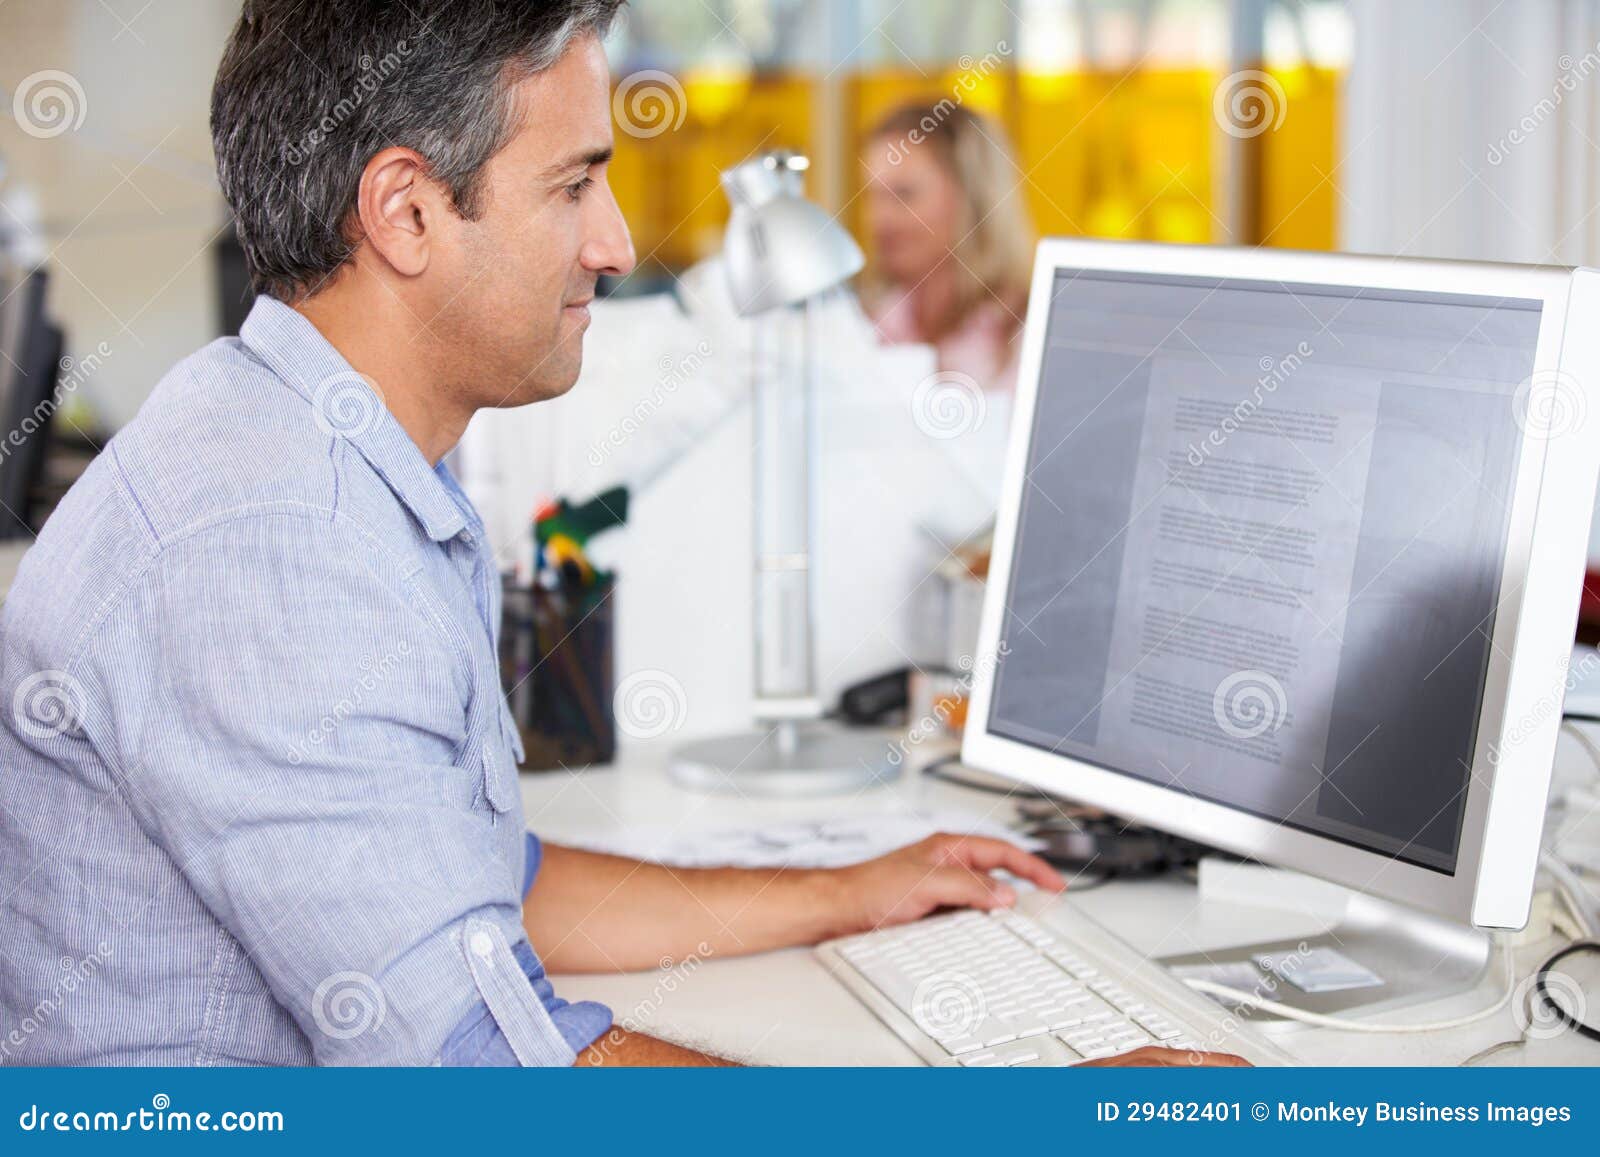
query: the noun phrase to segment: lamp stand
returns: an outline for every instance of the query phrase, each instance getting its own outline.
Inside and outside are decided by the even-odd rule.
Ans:
[[[811,312],[807,302],[762,314],[755,320],[752,375],[754,387],[754,657],[757,730],[694,742],[674,752],[668,771],[678,782],[703,790],[753,795],[809,795],[856,790],[892,780],[900,770],[883,735],[853,734],[822,718],[814,682],[814,585],[811,562],[813,540],[815,435]]]
[[[899,771],[888,759],[889,745],[881,735],[853,734],[830,723],[783,720],[767,730],[750,731],[706,739],[686,745],[674,753],[669,767],[674,780],[700,790],[758,796],[795,796],[841,794],[891,781]]]

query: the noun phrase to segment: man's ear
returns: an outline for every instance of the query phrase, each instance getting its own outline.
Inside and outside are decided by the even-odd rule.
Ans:
[[[403,277],[419,276],[428,267],[431,245],[439,240],[438,233],[448,208],[442,190],[427,177],[426,162],[418,152],[404,147],[389,147],[372,156],[362,173],[356,209],[362,238],[370,244],[375,254]]]

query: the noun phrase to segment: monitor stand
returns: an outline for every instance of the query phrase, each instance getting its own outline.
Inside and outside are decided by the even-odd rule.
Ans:
[[[1235,972],[1233,980],[1215,976],[1219,982],[1282,1004],[1318,1014],[1363,1018],[1477,988],[1490,966],[1493,952],[1491,935],[1459,923],[1301,875],[1255,865],[1207,861],[1202,863],[1200,903],[1274,909],[1325,925],[1324,931],[1210,951],[1159,958],[1156,962],[1181,979],[1195,974],[1207,978],[1222,967]],[[1283,1019],[1267,1010],[1235,1004],[1234,1010],[1258,1023]],[[1275,970],[1263,966],[1269,960],[1277,963]]]

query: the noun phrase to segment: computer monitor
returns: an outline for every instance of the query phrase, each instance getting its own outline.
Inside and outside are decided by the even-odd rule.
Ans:
[[[62,342],[60,332],[50,324],[46,312],[47,275],[43,269],[35,269],[22,276],[0,306],[0,539],[33,535],[31,497],[42,467],[45,443],[49,435],[48,416],[41,426],[39,405],[50,397],[56,383]]]
[[[1024,335],[1014,417],[962,761],[1178,834],[1484,928],[1523,926],[1527,918],[1581,584],[1600,453],[1596,325],[1600,310],[1600,275],[1587,271],[1239,249],[1052,240],[1040,245]]]
[[[23,336],[26,330],[25,318],[28,293],[21,276],[6,260],[4,254],[0,252],[0,421],[7,420],[11,411],[17,376],[21,371]]]

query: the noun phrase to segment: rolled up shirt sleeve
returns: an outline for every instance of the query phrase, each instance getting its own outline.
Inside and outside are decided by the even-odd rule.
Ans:
[[[459,636],[394,572],[371,536],[345,522],[286,513],[292,534],[270,516],[250,517],[203,530],[166,547],[108,617],[85,653],[84,676],[96,684],[84,728],[105,753],[139,826],[178,865],[186,883],[226,930],[244,967],[253,967],[306,1037],[317,1064],[504,1063],[566,1065],[611,1022],[603,1005],[568,1004],[554,996],[520,919],[526,864],[539,848],[512,836],[505,786],[485,786],[494,759],[471,729],[471,688],[462,674]],[[154,669],[134,687],[116,677],[118,653],[151,655]],[[304,551],[319,552],[314,570],[299,563]]]
[[[597,1002],[570,1003],[556,996],[539,960],[529,945],[524,941],[513,950],[515,958],[568,1045],[579,1054],[610,1029],[614,1020],[610,1009]],[[513,1049],[484,1002],[480,1001],[457,1026],[444,1046],[440,1061],[446,1066],[515,1066],[519,1063]],[[525,899],[535,880],[542,858],[542,847],[535,834],[528,832],[523,835],[525,847],[522,894]]]

